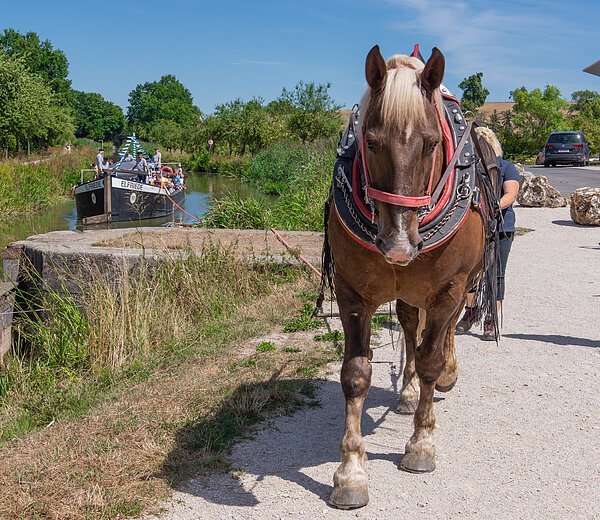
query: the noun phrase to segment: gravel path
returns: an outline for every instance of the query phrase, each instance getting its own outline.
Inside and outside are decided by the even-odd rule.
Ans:
[[[373,384],[365,408],[363,427],[369,458],[370,504],[363,509],[343,512],[327,506],[333,474],[339,462],[338,445],[342,434],[343,398],[338,380],[339,366],[333,366],[331,378],[321,384],[318,395],[322,407],[305,410],[293,416],[279,418],[260,430],[255,439],[239,444],[231,454],[232,474],[195,479],[174,493],[173,500],[163,505],[162,520],[206,519],[345,518],[509,519],[526,518],[543,519],[600,518],[600,228],[582,228],[571,223],[568,208],[534,209],[518,207],[518,225],[535,230],[515,239],[508,267],[503,337],[499,345],[481,341],[478,332],[458,338],[458,351],[461,373],[457,386],[449,394],[436,394],[437,432],[437,469],[433,474],[413,475],[401,471],[396,467],[412,430],[412,417],[394,414],[401,357],[400,351],[391,347],[387,330],[379,336],[383,347],[375,350]]]

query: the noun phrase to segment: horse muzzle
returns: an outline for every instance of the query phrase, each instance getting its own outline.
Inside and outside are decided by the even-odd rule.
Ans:
[[[408,241],[395,244],[391,244],[378,237],[375,242],[376,246],[383,255],[387,262],[394,265],[406,266],[417,257],[423,246],[423,241],[420,237],[416,245],[413,245]]]

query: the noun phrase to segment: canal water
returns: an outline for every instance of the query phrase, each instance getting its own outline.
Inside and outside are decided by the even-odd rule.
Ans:
[[[0,249],[13,241],[24,239],[29,236],[53,231],[81,229],[81,222],[77,220],[77,214],[74,200],[69,200],[39,213],[11,218],[10,220],[0,220]],[[265,197],[260,192],[238,179],[211,175],[201,175],[189,174],[186,180],[187,188],[184,207],[185,211],[200,219],[210,208],[213,200],[229,193],[238,193],[242,198],[255,197]],[[113,224],[114,227],[157,226],[162,226],[172,221],[187,223],[197,223],[195,219],[176,209],[174,217],[167,219],[148,219],[135,222]]]

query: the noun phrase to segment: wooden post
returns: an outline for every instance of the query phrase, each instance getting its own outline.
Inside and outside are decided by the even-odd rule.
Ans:
[[[112,183],[112,178],[110,170],[104,172],[104,213],[106,216],[106,221],[111,223],[112,203],[111,193]]]

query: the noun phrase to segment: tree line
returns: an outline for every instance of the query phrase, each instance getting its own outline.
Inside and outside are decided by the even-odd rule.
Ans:
[[[597,154],[600,150],[600,93],[589,90],[574,91],[571,95],[571,104],[563,98],[559,89],[551,85],[546,85],[544,89],[537,88],[530,91],[523,86],[511,92],[510,97],[515,102],[511,110],[500,113],[496,111],[486,117],[480,110],[490,93],[482,84],[483,73],[479,72],[464,79],[459,85],[463,92],[461,103],[463,110],[471,112],[494,130],[502,143],[504,152],[507,157],[520,159],[533,156],[543,148],[549,134],[554,131],[567,130],[581,130],[590,142],[592,153]]]
[[[156,81],[139,84],[129,93],[127,112],[98,93],[73,90],[68,75],[68,60],[64,53],[33,32],[23,34],[8,28],[0,36],[0,139],[5,158],[11,153],[43,149],[55,145],[64,145],[77,137],[108,141],[117,140],[127,133],[135,132],[143,139],[172,150],[176,149],[192,153],[205,151],[208,139],[214,140],[218,153],[230,155],[254,154],[278,140],[291,140],[304,143],[335,136],[339,133],[342,123],[338,105],[329,94],[330,85],[300,82],[292,89],[284,88],[278,99],[268,102],[259,97],[246,101],[239,98],[217,106],[212,114],[203,114],[195,104],[190,91],[173,75],[165,75]],[[484,119],[499,135],[507,156],[514,158],[531,156],[542,148],[549,133],[556,130],[578,129],[585,132],[596,152],[600,146],[600,93],[593,91],[572,92],[570,105],[555,86],[548,85],[543,89],[526,90],[523,86],[510,93],[514,103],[512,110],[500,114],[496,113]],[[483,73],[479,72],[464,79],[458,86],[464,92],[461,101],[464,110],[476,116],[490,92],[482,85]]]
[[[335,135],[341,126],[339,107],[327,93],[331,85],[299,82],[292,90],[284,88],[278,100],[267,103],[261,98],[254,98],[249,101],[239,99],[217,106],[213,114],[204,115],[194,103],[190,92],[174,75],[165,75],[156,81],[139,84],[129,94],[126,113],[117,105],[104,99],[101,93],[74,91],[68,78],[68,60],[64,53],[32,31],[24,34],[7,28],[0,36],[0,138],[5,159],[11,153],[27,152],[65,144],[76,138],[110,141],[118,140],[127,133],[135,132],[144,140],[151,141],[167,148],[193,152],[205,149],[208,139],[212,139],[220,152],[232,155],[252,154],[273,142],[284,139],[294,139],[304,142]]]

